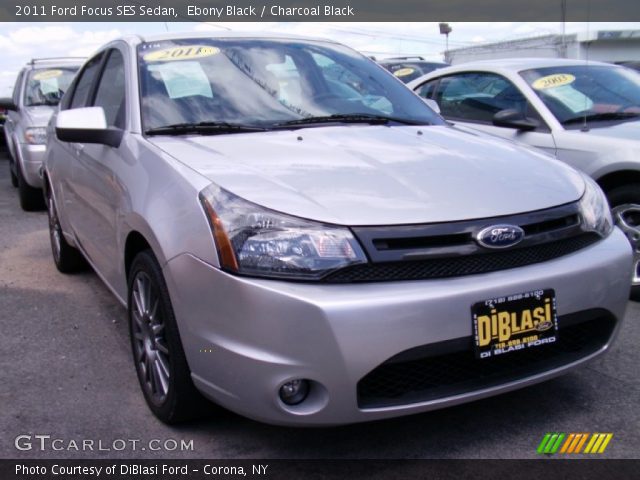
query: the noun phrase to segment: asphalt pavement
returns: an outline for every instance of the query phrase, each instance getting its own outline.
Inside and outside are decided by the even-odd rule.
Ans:
[[[20,209],[16,190],[10,184],[6,153],[0,155],[0,458],[199,458],[222,459],[263,458],[267,459],[338,458],[344,459],[433,458],[536,458],[536,448],[546,432],[611,432],[614,436],[602,458],[640,458],[640,304],[630,302],[622,330],[614,346],[606,355],[567,375],[542,384],[500,396],[434,412],[385,421],[334,428],[287,428],[265,425],[214,407],[209,418],[177,427],[164,426],[149,412],[139,389],[132,362],[126,322],[126,312],[93,272],[64,276],[55,269],[51,256],[45,212],[27,213]]]

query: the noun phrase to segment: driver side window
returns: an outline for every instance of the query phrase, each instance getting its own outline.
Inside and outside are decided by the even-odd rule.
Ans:
[[[97,87],[95,98],[93,105],[102,107],[105,113],[105,116],[108,126],[113,126],[124,129],[126,104],[125,99],[125,69],[123,56],[119,50],[113,48],[110,52]]]
[[[91,92],[91,87],[93,84],[95,78],[98,73],[102,58],[102,53],[92,58],[85,66],[77,79],[69,108],[73,109],[76,108],[80,108],[86,106]]]
[[[485,72],[473,72],[454,75],[441,78],[434,91],[429,92],[438,103],[441,109],[441,114],[448,119],[478,123],[491,124],[494,116],[499,111],[509,109],[516,110],[525,116],[540,119],[537,113],[530,105],[526,98],[515,85],[501,75]]]

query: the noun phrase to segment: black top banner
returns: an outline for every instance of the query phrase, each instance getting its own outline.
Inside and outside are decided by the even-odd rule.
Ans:
[[[640,1],[633,0],[405,0],[157,0],[3,0],[0,9],[0,21],[20,22],[101,21],[163,22],[188,21],[222,22],[251,21],[307,21],[311,22],[330,21],[480,21],[635,21],[640,20]]]

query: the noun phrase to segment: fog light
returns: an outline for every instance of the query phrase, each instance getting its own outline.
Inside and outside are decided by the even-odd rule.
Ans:
[[[279,392],[280,399],[287,405],[296,405],[302,402],[307,396],[309,392],[309,381],[302,379],[296,379],[282,385]]]

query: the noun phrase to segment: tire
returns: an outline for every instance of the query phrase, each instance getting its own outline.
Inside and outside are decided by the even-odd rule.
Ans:
[[[9,167],[11,182],[12,186],[17,188],[18,186],[18,179],[15,173],[14,172],[13,167],[16,165],[15,160],[11,152],[11,148],[10,150],[9,145],[7,142],[6,147],[6,149],[9,162]]]
[[[16,188],[18,187],[18,179],[16,175],[14,173],[12,167],[12,163],[13,163],[10,159],[9,163],[10,177],[12,186]]]
[[[607,197],[617,225],[625,232],[634,250],[634,264],[635,272],[634,276],[636,280],[632,284],[630,298],[635,301],[640,301],[640,183],[629,184],[614,188],[607,192]]]
[[[24,178],[19,163],[16,164],[17,170],[17,184],[21,209],[25,211],[37,211],[45,209],[45,203],[42,189],[31,187]]]
[[[57,210],[50,189],[47,189],[47,210],[49,222],[49,233],[53,259],[56,267],[61,273],[72,273],[85,270],[87,268],[87,264],[80,251],[68,244],[62,232],[57,213]]]
[[[135,256],[130,270],[128,286],[128,309],[130,336],[134,363],[140,385],[148,406],[155,416],[164,423],[173,424],[196,418],[203,414],[207,403],[193,384],[174,315],[169,295],[160,266],[151,250],[146,250]]]

